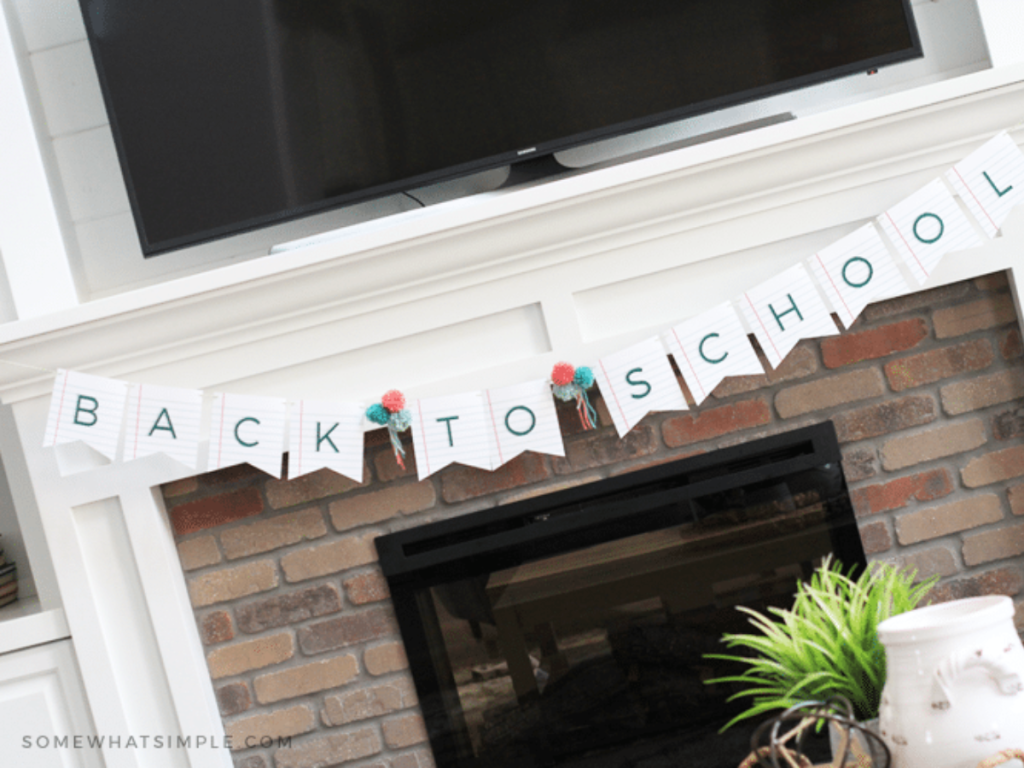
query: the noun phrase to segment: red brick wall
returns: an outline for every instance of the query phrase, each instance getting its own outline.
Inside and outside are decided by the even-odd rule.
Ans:
[[[400,471],[381,433],[369,435],[364,484],[324,472],[282,482],[244,466],[165,486],[164,493],[226,729],[236,743],[236,765],[245,768],[303,768],[341,764],[363,768],[427,768],[432,762],[384,581],[375,563],[374,537],[382,533],[535,495],[827,419],[836,425],[868,555],[911,564],[923,575],[939,574],[938,600],[995,592],[1024,597],[1024,360],[1020,333],[1005,278],[995,275],[872,305],[852,329],[841,336],[800,344],[778,369],[763,376],[726,380],[701,407],[690,412],[652,415],[620,440],[599,400],[602,428],[585,434],[571,409],[561,411],[566,458],[526,454],[492,473],[454,466],[420,483],[416,480],[411,446],[407,471]],[[291,748],[244,748],[246,736],[293,735]]]

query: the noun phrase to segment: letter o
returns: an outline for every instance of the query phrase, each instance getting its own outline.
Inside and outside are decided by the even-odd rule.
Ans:
[[[873,268],[870,262],[865,258],[855,256],[849,259],[844,265],[841,272],[843,281],[851,287],[858,288],[862,287],[871,281],[873,274]],[[863,262],[868,268],[868,274],[866,279],[859,283],[852,282],[847,275],[847,269],[852,262]]]
[[[944,232],[944,224],[941,218],[934,213],[926,212],[917,217],[913,225],[913,234],[919,241],[925,244],[930,244],[934,243],[940,239]],[[934,238],[928,239],[921,237],[917,231],[918,226],[922,219],[927,217],[934,218],[939,224],[939,229],[938,233]]]
[[[519,436],[524,436],[533,430],[536,425],[536,417],[533,411],[527,407],[522,405],[517,405],[512,408],[506,413],[505,420],[505,425],[507,430],[514,435]],[[511,426],[510,421],[511,414],[518,410],[525,411],[531,417],[531,423],[529,427],[522,431],[518,431]]]

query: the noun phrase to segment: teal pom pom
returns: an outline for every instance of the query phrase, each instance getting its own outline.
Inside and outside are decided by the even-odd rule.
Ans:
[[[589,389],[594,383],[595,378],[593,372],[589,367],[581,366],[576,369],[574,377],[574,383],[584,390]]]
[[[388,425],[389,413],[383,405],[379,403],[375,403],[366,410],[366,417],[372,422],[382,425]]]

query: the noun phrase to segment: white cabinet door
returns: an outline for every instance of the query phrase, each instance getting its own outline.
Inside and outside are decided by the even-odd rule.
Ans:
[[[21,768],[104,768],[100,750],[89,747],[89,736],[95,735],[70,641],[63,640],[35,647],[0,655],[0,765]]]

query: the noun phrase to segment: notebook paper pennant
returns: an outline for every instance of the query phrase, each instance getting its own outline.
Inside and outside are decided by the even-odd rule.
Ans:
[[[867,224],[833,244],[821,250],[808,260],[812,273],[845,327],[849,328],[868,304],[879,299],[897,295],[908,289],[906,281],[874,226]]]
[[[414,402],[410,407],[412,419],[412,429],[418,475],[421,480],[442,469],[453,462],[488,470],[492,469],[491,431],[488,417],[485,411],[483,392],[468,393],[421,400]]]
[[[961,211],[954,198],[939,179],[936,179],[877,218],[881,227],[909,268],[918,284],[922,284],[934,270],[947,252],[979,246],[981,241],[967,218]]]
[[[263,397],[232,394],[216,394],[214,399],[210,430],[209,470],[213,470],[243,463],[248,463],[277,478],[281,477],[286,411],[286,403],[283,398]]]
[[[995,237],[1013,207],[1024,201],[1024,154],[1006,132],[1002,132],[953,167],[945,176],[989,237]]]
[[[492,452],[492,466],[496,468],[510,461],[527,450],[564,457],[565,452],[560,425],[548,381],[543,379],[483,392],[491,430],[494,437]]]
[[[362,423],[365,408],[362,403],[303,400],[291,404],[289,455],[289,478],[293,478],[326,468],[362,483],[364,472],[364,434]]]
[[[741,310],[773,369],[778,367],[786,356],[801,339],[835,335],[839,333],[828,309],[815,288],[810,276],[803,264],[797,264],[747,292],[740,299]]]
[[[192,469],[197,468],[203,395],[202,391],[146,384],[132,387],[129,393],[126,422],[124,460],[129,461],[156,453],[164,453]]]
[[[676,326],[667,332],[665,340],[697,405],[706,399],[725,377],[764,374],[764,369],[755,352],[738,315],[731,303],[724,303]]]
[[[598,384],[620,437],[624,436],[650,411],[687,410],[687,405],[662,343],[657,337],[653,337],[600,359],[594,370]]]
[[[59,370],[55,379],[46,429],[44,435],[44,448],[81,440],[109,459],[115,460],[123,423],[125,405],[129,385],[125,382],[67,370]]]

